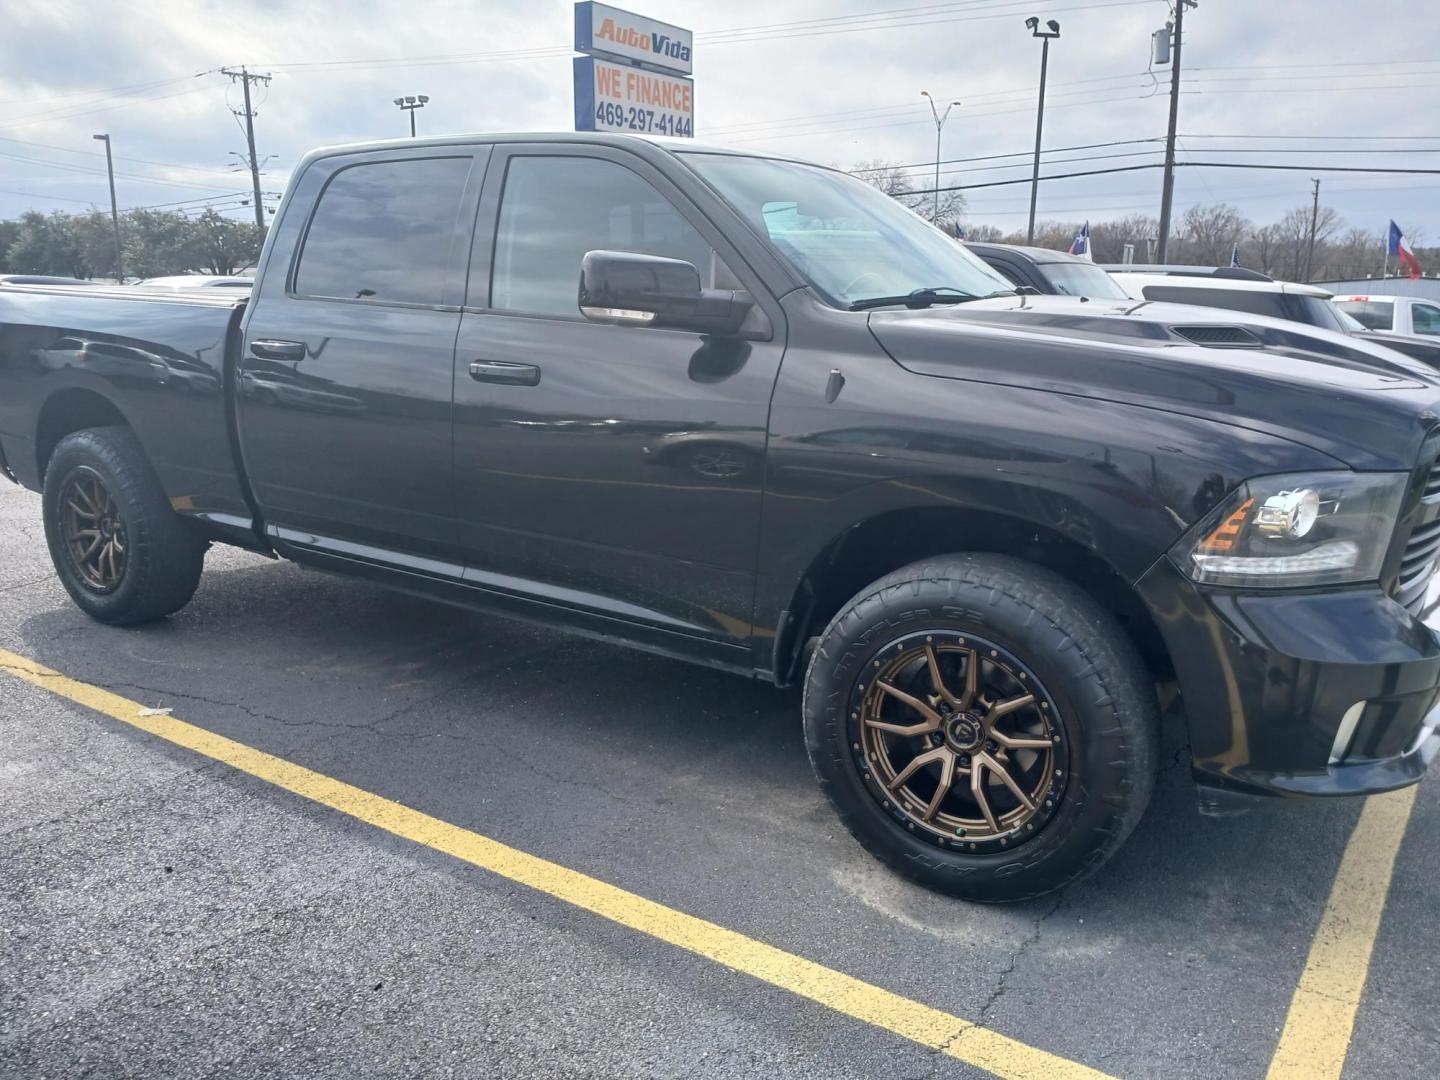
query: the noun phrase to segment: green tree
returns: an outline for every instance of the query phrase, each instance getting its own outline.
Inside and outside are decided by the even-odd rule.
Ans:
[[[116,277],[114,229],[112,220],[108,212],[93,208],[88,214],[68,216],[68,228],[80,254],[80,259],[85,269],[84,277]]]
[[[31,210],[20,218],[14,241],[9,246],[6,258],[11,272],[66,276],[84,276],[86,269],[80,247],[70,227],[70,215],[55,212],[49,215]]]
[[[18,221],[5,220],[0,222],[0,270],[10,269],[8,254],[9,250],[18,236],[20,225]]]
[[[191,225],[194,252],[199,260],[198,269],[217,275],[233,275],[257,262],[263,242],[263,235],[255,224],[224,217],[213,209],[207,208]]]
[[[182,213],[137,208],[126,213],[122,220],[122,236],[127,274],[143,278],[179,274],[196,269],[201,262],[191,222]]]

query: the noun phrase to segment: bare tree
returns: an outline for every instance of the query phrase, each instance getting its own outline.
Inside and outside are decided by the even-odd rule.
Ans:
[[[1125,244],[1134,244],[1135,261],[1141,263],[1149,261],[1148,242],[1158,236],[1158,219],[1145,215],[1133,214],[1108,222],[1102,222],[1092,225],[1092,246],[1094,261],[1102,263],[1119,263],[1123,261]]]
[[[1278,222],[1279,242],[1275,269],[1286,279],[1299,280],[1305,275],[1307,254],[1309,249],[1312,209],[1311,205],[1300,205],[1287,212]],[[1315,227],[1315,243],[1317,256],[1344,224],[1338,213],[1331,207],[1322,206],[1317,213]]]
[[[1322,247],[1318,242],[1312,277],[1318,280],[1342,278],[1361,278],[1379,273],[1384,250],[1384,238],[1373,231],[1360,228],[1349,228],[1340,239]]]
[[[965,226],[966,239],[976,242],[996,243],[1005,241],[1005,233],[999,227],[986,223],[979,223]]]
[[[1226,203],[1194,204],[1184,214],[1181,225],[1181,235],[1185,241],[1189,258],[1201,265],[1223,266],[1229,264],[1234,246],[1253,230],[1253,225],[1238,209]]]
[[[858,163],[850,170],[854,175],[894,198],[919,215],[943,227],[952,227],[959,220],[964,208],[963,194],[956,190],[939,192],[937,214],[935,193],[922,191],[934,181],[927,177],[921,191],[917,193],[914,178],[896,163],[881,158]]]

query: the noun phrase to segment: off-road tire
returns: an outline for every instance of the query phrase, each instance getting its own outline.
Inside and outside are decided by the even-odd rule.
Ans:
[[[808,665],[802,704],[807,751],[821,786],[858,843],[901,875],[932,889],[981,902],[1020,902],[1057,890],[1093,872],[1115,853],[1140,820],[1154,787],[1159,723],[1154,687],[1132,643],[1111,616],[1085,592],[1055,573],[1014,558],[985,554],[957,554],[926,559],[900,569],[865,588],[841,609],[824,631]],[[1066,731],[1068,776],[1053,808],[1034,835],[1018,835],[1007,849],[972,854],[961,840],[918,836],[912,824],[881,803],[885,790],[865,775],[870,766],[860,752],[855,691],[875,669],[875,659],[919,632],[974,634],[1015,655],[1045,688]]]
[[[92,428],[65,436],[56,447],[46,468],[43,497],[43,515],[49,551],[61,581],[76,605],[99,622],[115,625],[131,625],[163,618],[186,605],[198,586],[208,544],[173,510],[135,434],[127,427]],[[88,581],[65,543],[62,501],[68,479],[77,469],[96,473],[117,505],[125,536],[124,569],[113,588],[100,589]]]

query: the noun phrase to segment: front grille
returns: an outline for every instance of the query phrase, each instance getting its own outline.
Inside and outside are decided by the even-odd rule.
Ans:
[[[1435,468],[1431,472],[1423,488],[1422,502],[1429,504],[1440,502],[1440,468]]]
[[[1437,556],[1440,556],[1440,520],[1414,528],[1405,547],[1395,588],[1394,596],[1407,609],[1417,611],[1424,597],[1428,583],[1435,570]]]
[[[1435,461],[1436,446],[1429,445],[1424,459],[1429,467],[1422,466],[1423,481],[1419,484],[1419,497],[1411,496],[1410,510],[1401,527],[1409,530],[1389,591],[1393,598],[1413,614],[1419,614],[1423,607],[1429,585],[1440,561],[1440,464]]]

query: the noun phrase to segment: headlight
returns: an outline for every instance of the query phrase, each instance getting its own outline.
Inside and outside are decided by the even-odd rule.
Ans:
[[[1243,484],[1177,544],[1172,556],[1194,580],[1201,583],[1252,587],[1293,587],[1377,580],[1405,491],[1408,473],[1321,472],[1256,478]]]

